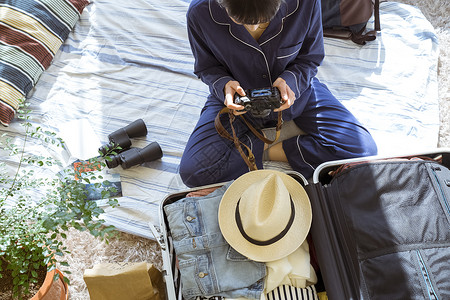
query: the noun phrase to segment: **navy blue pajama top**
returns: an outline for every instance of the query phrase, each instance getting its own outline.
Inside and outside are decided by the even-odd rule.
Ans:
[[[297,99],[301,98],[303,92],[309,88],[311,80],[317,73],[317,68],[323,60],[324,54],[320,4],[320,0],[283,0],[279,10],[261,36],[257,42],[242,25],[238,25],[231,20],[226,11],[214,0],[192,0],[187,13],[187,26],[189,39],[195,60],[194,72],[203,82],[209,86],[211,94],[208,98],[214,98],[223,104],[224,98],[224,85],[231,80],[237,80],[244,89],[270,87],[278,77],[282,77],[295,94]],[[290,109],[295,107],[297,100]]]

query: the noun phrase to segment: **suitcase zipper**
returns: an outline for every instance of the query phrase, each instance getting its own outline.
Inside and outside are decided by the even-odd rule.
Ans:
[[[429,273],[424,262],[421,254],[419,250],[416,250],[416,255],[418,260],[421,273],[427,290],[428,298],[431,300],[439,300],[439,299],[436,294],[430,278]]]
[[[432,172],[435,178],[441,194],[443,199],[443,202],[447,211],[447,214],[450,215],[450,207],[448,202],[444,191],[441,185],[441,183],[436,172],[436,170],[440,170],[440,167],[432,166],[431,165]]]
[[[158,243],[161,248],[162,251],[165,251],[166,249],[165,241],[164,240],[163,236],[154,225],[150,222],[149,221],[148,225],[154,237],[156,242]]]

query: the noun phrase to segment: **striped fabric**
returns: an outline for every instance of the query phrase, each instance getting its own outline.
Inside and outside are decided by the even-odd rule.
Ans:
[[[267,300],[319,300],[316,290],[314,285],[308,286],[305,288],[300,288],[292,286],[286,285],[282,285],[265,295]]]
[[[169,194],[186,189],[178,175],[178,167],[184,148],[197,120],[209,91],[207,86],[193,75],[194,61],[187,37],[185,16],[190,0],[94,0],[84,11],[78,23],[58,52],[50,67],[43,73],[26,101],[32,105],[31,117],[37,124],[59,134],[69,121],[87,119],[101,143],[107,144],[109,134],[139,118],[143,119],[148,129],[147,136],[133,139],[133,147],[143,148],[155,140],[161,147],[164,155],[161,159],[124,170],[118,167],[113,171],[120,173],[123,195],[119,200],[120,207],[110,208],[103,201],[98,202],[106,211],[104,217],[108,224],[116,226],[120,230],[154,240],[148,224],[159,225],[160,202]],[[437,58],[439,53],[436,35],[432,26],[416,7],[395,2],[383,2],[380,9],[382,30],[376,40],[361,47],[348,40],[325,39],[326,57],[317,75],[370,131],[375,138],[381,154],[386,156],[413,152],[420,153],[425,148],[436,148],[439,129],[439,117],[437,87]],[[21,141],[20,126],[15,122],[3,129]],[[50,151],[42,146],[32,150],[45,156],[57,155],[58,151]],[[290,169],[288,165],[268,161],[264,168]],[[60,163],[68,165],[68,151],[61,152]],[[7,162],[7,167],[15,168],[14,162]],[[374,27],[371,20],[367,27]]]
[[[317,293],[314,285],[308,286],[305,288],[301,288],[287,285],[283,285],[276,288],[270,292],[266,294],[264,299],[269,300],[318,300],[320,299]],[[227,298],[216,296],[214,297],[197,297],[196,300],[226,300]],[[184,298],[180,298],[177,300],[181,300]]]
[[[147,136],[133,139],[133,147],[142,148],[155,140],[160,144],[164,155],[161,159],[124,170],[119,167],[114,170],[120,174],[123,196],[118,199],[121,206],[114,208],[108,207],[105,201],[97,201],[106,211],[103,216],[108,225],[115,225],[119,230],[155,240],[148,223],[158,227],[162,218],[160,204],[167,195],[186,189],[179,177],[178,167],[184,148],[197,120],[209,89],[192,74],[194,62],[187,38],[185,16],[190,0],[95,0],[84,12],[75,29],[60,49],[50,67],[41,76],[36,86],[28,96],[28,102],[34,107],[30,116],[35,125],[59,133],[65,123],[86,118],[101,142],[106,144],[110,133],[139,118],[144,120],[148,129]],[[325,39],[326,56],[318,75],[334,94],[358,117],[374,136],[383,155],[398,154],[406,148],[417,153],[436,146],[439,126],[437,87],[437,62],[438,52],[437,37],[432,26],[416,7],[395,2],[383,2],[380,9],[382,30],[376,40],[361,47],[348,40]],[[29,140],[27,150],[45,157],[52,156],[64,165],[69,163],[70,152],[65,149],[53,149],[51,145],[39,143],[31,145]],[[0,128],[0,134],[8,133],[17,145],[23,144],[23,128],[15,121],[7,128]],[[0,153],[0,159],[12,173],[15,169],[17,162]],[[269,161],[264,167],[287,170],[290,166]],[[60,169],[55,167],[38,170],[56,174]],[[39,55],[50,51],[46,46],[40,46]],[[4,27],[0,28],[0,38],[5,40]],[[0,91],[5,90],[5,83],[0,81]],[[17,5],[31,0],[12,1]],[[18,93],[11,97],[17,99],[22,94]],[[0,19],[4,19],[3,4]],[[44,191],[36,190],[36,197]],[[179,277],[174,279],[179,287]]]
[[[78,20],[85,6],[89,4],[88,0],[0,0],[0,122],[6,126],[10,123],[19,104],[20,100],[25,98],[38,81],[43,71],[49,67],[56,53]]]
[[[276,288],[270,292],[265,295],[265,300],[318,300],[320,299],[317,293],[314,285],[308,286],[305,288],[301,288],[287,285],[283,285]],[[224,300],[228,299],[218,296],[213,297],[197,297],[196,300]],[[181,300],[184,298],[179,298]]]

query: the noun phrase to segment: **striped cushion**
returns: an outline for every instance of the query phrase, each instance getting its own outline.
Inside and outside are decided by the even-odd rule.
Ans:
[[[23,100],[36,83],[44,70],[49,67],[56,53],[78,20],[84,8],[89,4],[89,0],[0,0],[0,122],[6,126],[11,122],[21,100]]]

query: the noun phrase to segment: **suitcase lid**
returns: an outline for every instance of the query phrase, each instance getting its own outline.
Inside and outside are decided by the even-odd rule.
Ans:
[[[331,180],[330,172],[335,170],[344,164],[348,164],[366,162],[370,161],[387,159],[398,158],[423,157],[435,158],[442,155],[442,164],[447,167],[450,167],[450,148],[437,148],[431,150],[428,152],[402,153],[397,155],[380,155],[363,157],[348,159],[338,160],[325,162],[319,165],[316,169],[313,174],[313,184],[319,184],[323,185],[327,183]]]

